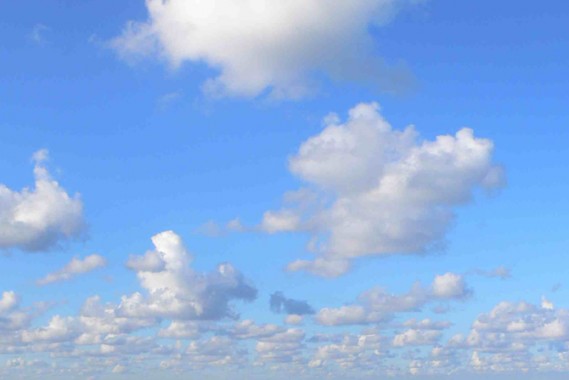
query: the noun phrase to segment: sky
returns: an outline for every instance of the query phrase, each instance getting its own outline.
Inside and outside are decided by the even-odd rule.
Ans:
[[[330,1],[322,0],[83,0],[20,0],[0,4],[0,377],[8,379],[301,379],[565,379],[569,370],[569,291],[567,282],[569,202],[568,98],[569,78],[569,3],[559,0],[530,1],[374,0]]]

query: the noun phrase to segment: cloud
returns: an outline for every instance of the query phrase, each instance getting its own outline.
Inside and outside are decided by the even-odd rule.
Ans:
[[[18,248],[34,252],[46,250],[54,246],[61,241],[78,237],[84,230],[83,206],[78,194],[72,197],[51,177],[44,164],[48,157],[48,150],[40,150],[34,154],[35,168],[34,166],[35,185],[33,189],[25,188],[19,192],[11,190],[7,186],[0,184],[0,249]]]
[[[317,254],[315,261],[299,260],[288,265],[290,271],[305,270],[322,276],[337,276],[349,270],[351,260],[359,257],[375,255],[421,253],[442,245],[447,231],[455,218],[455,209],[471,201],[474,191],[479,188],[492,189],[503,185],[503,170],[492,163],[493,144],[490,140],[475,137],[471,129],[465,128],[452,135],[442,135],[431,141],[420,141],[414,127],[410,126],[402,130],[396,130],[381,116],[378,103],[361,103],[350,110],[348,120],[342,124],[337,117],[327,117],[328,122],[322,132],[302,143],[297,153],[290,158],[289,169],[308,184],[297,206],[290,205],[278,211],[267,211],[260,225],[261,229],[268,233],[302,231],[312,234],[309,249]]]
[[[426,330],[410,329],[398,335],[396,335],[393,339],[392,343],[395,347],[414,346],[433,345],[439,340],[442,335],[441,331],[435,330]]]
[[[355,0],[348,2],[331,2],[324,0],[271,1],[267,0],[215,0],[211,1],[191,0],[145,0],[149,16],[147,22],[128,22],[121,35],[109,42],[120,56],[128,60],[150,56],[159,57],[175,68],[186,62],[206,64],[220,74],[204,83],[204,90],[210,94],[254,97],[269,89],[273,97],[288,98],[299,98],[311,92],[316,74],[322,73],[335,80],[350,80],[378,86],[389,91],[399,91],[406,88],[412,80],[406,68],[399,66],[391,67],[378,57],[370,31],[371,26],[378,27],[387,24],[401,8],[421,1],[413,0]]]
[[[569,358],[569,309],[558,309],[549,301],[542,299],[542,304],[538,306],[525,302],[512,302],[504,301],[497,304],[490,312],[481,314],[476,318],[468,335],[457,334],[451,338],[442,350],[455,356],[468,356],[470,359],[468,364],[473,369],[480,372],[528,371],[532,370],[545,371],[565,371],[569,369],[566,363]]]
[[[380,288],[375,288],[361,294],[358,298],[358,302],[337,308],[322,308],[315,317],[316,322],[322,325],[333,326],[378,323],[385,322],[393,318],[396,313],[416,312],[429,303],[440,301],[461,300],[467,298],[471,293],[461,276],[453,273],[436,276],[431,286],[426,287],[417,282],[408,293],[400,295],[393,295]]]
[[[21,309],[20,304],[20,298],[14,291],[5,291],[0,298],[0,333],[8,331],[12,332],[27,327],[31,319],[30,315]]]
[[[478,269],[473,271],[474,274],[485,277],[492,278],[498,278],[504,280],[511,278],[511,271],[508,267],[501,266],[491,270],[484,270]]]
[[[140,284],[145,291],[145,295],[139,292],[123,297],[118,309],[118,313],[125,316],[170,318],[181,320],[214,320],[229,317],[234,318],[237,314],[230,308],[230,302],[234,300],[252,301],[257,297],[257,291],[241,273],[230,264],[220,264],[213,273],[205,274],[196,273],[190,267],[192,257],[185,247],[180,237],[172,231],[167,231],[151,237],[156,250],[147,252],[144,256],[131,257],[127,264],[130,268],[136,271]]]
[[[302,354],[303,342],[305,338],[305,332],[300,329],[287,329],[286,331],[264,338],[259,339],[255,348],[258,355],[258,361],[262,363],[272,362],[277,363],[290,363],[303,361]]]
[[[43,45],[46,41],[45,33],[50,31],[52,29],[51,28],[43,24],[39,23],[33,27],[32,31],[29,36],[33,42],[37,43],[35,44]]]
[[[288,314],[301,315],[314,314],[315,312],[313,308],[306,301],[302,301],[286,298],[282,292],[276,292],[271,295],[270,300],[270,308],[272,312],[279,313],[284,313]]]
[[[99,255],[94,254],[86,257],[84,259],[74,258],[61,269],[53,273],[48,274],[43,278],[37,281],[38,285],[42,286],[57,282],[66,281],[71,279],[79,275],[87,273],[99,268],[106,266],[107,262],[105,258]]]
[[[460,275],[452,273],[447,273],[443,275],[436,276],[432,286],[433,291],[433,295],[440,298],[463,298],[471,292],[467,288],[463,277]]]

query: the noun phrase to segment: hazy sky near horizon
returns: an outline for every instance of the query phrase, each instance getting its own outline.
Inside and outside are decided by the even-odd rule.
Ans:
[[[372,0],[122,0],[24,0],[0,3],[0,378],[13,379],[223,379],[424,379],[562,379],[569,373],[569,291],[568,287],[569,157],[569,3],[561,0],[530,1]]]

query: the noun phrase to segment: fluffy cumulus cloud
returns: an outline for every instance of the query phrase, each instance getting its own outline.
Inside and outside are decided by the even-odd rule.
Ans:
[[[323,308],[317,313],[316,318],[317,323],[329,326],[378,323],[386,322],[392,319],[397,313],[418,312],[427,304],[439,301],[461,300],[469,296],[470,292],[461,276],[450,273],[436,277],[430,286],[426,286],[416,283],[407,293],[400,295],[391,294],[380,288],[375,288],[361,294],[356,303],[335,308]]]
[[[151,316],[187,320],[195,319],[204,320],[212,320],[236,316],[230,306],[230,302],[234,300],[252,301],[257,297],[257,291],[241,273],[230,264],[226,263],[218,266],[214,272],[208,274],[196,273],[190,266],[192,257],[185,247],[180,237],[171,230],[155,235],[152,239],[155,249],[139,257],[131,257],[127,265],[135,271],[145,294],[139,292],[123,297],[119,307],[119,312],[126,316]]]
[[[48,274],[43,278],[37,281],[37,284],[41,286],[57,282],[66,281],[76,276],[90,272],[102,267],[106,266],[107,262],[105,258],[99,255],[96,254],[85,257],[84,259],[78,258],[74,258],[61,269],[53,273]]]
[[[349,2],[318,0],[273,1],[269,0],[145,0],[150,19],[144,22],[129,22],[120,36],[111,41],[111,45],[125,58],[130,59],[141,56],[159,56],[175,68],[185,62],[205,63],[220,74],[204,83],[205,91],[219,95],[255,96],[269,89],[275,97],[298,98],[310,91],[314,73],[322,73],[334,79],[344,79],[371,83],[390,91],[397,91],[409,84],[410,76],[403,67],[391,67],[376,56],[370,26],[381,26],[390,20],[401,8],[422,1],[418,0],[354,0]]]
[[[304,142],[289,163],[290,171],[310,185],[294,198],[298,205],[287,205],[284,209],[266,212],[260,227],[268,233],[299,231],[307,231],[313,235],[308,247],[318,255],[314,261],[299,260],[290,264],[289,270],[305,270],[325,276],[336,276],[348,270],[351,259],[372,255],[415,253],[424,252],[443,243],[445,234],[455,217],[455,209],[471,200],[475,189],[492,189],[503,185],[503,171],[492,162],[493,144],[491,140],[476,137],[471,129],[465,128],[452,135],[441,135],[430,141],[421,141],[414,127],[410,126],[402,130],[393,129],[380,113],[378,103],[358,104],[350,110],[348,120],[343,123],[336,117],[328,117],[323,131]]]
[[[48,153],[45,149],[34,153],[35,168],[34,168],[35,184],[33,188],[25,188],[20,191],[12,190],[4,185],[0,184],[0,249],[18,248],[28,251],[41,251],[51,248],[61,241],[79,236],[84,228],[83,213],[83,206],[79,195],[70,196],[50,174],[45,166],[45,162],[48,158]]]

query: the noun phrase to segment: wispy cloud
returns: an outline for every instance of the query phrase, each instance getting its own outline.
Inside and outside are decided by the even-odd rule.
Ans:
[[[90,272],[107,265],[106,259],[99,255],[95,254],[85,257],[84,259],[74,258],[60,270],[49,274],[36,282],[40,286],[44,286],[50,284],[69,280],[82,274]]]

